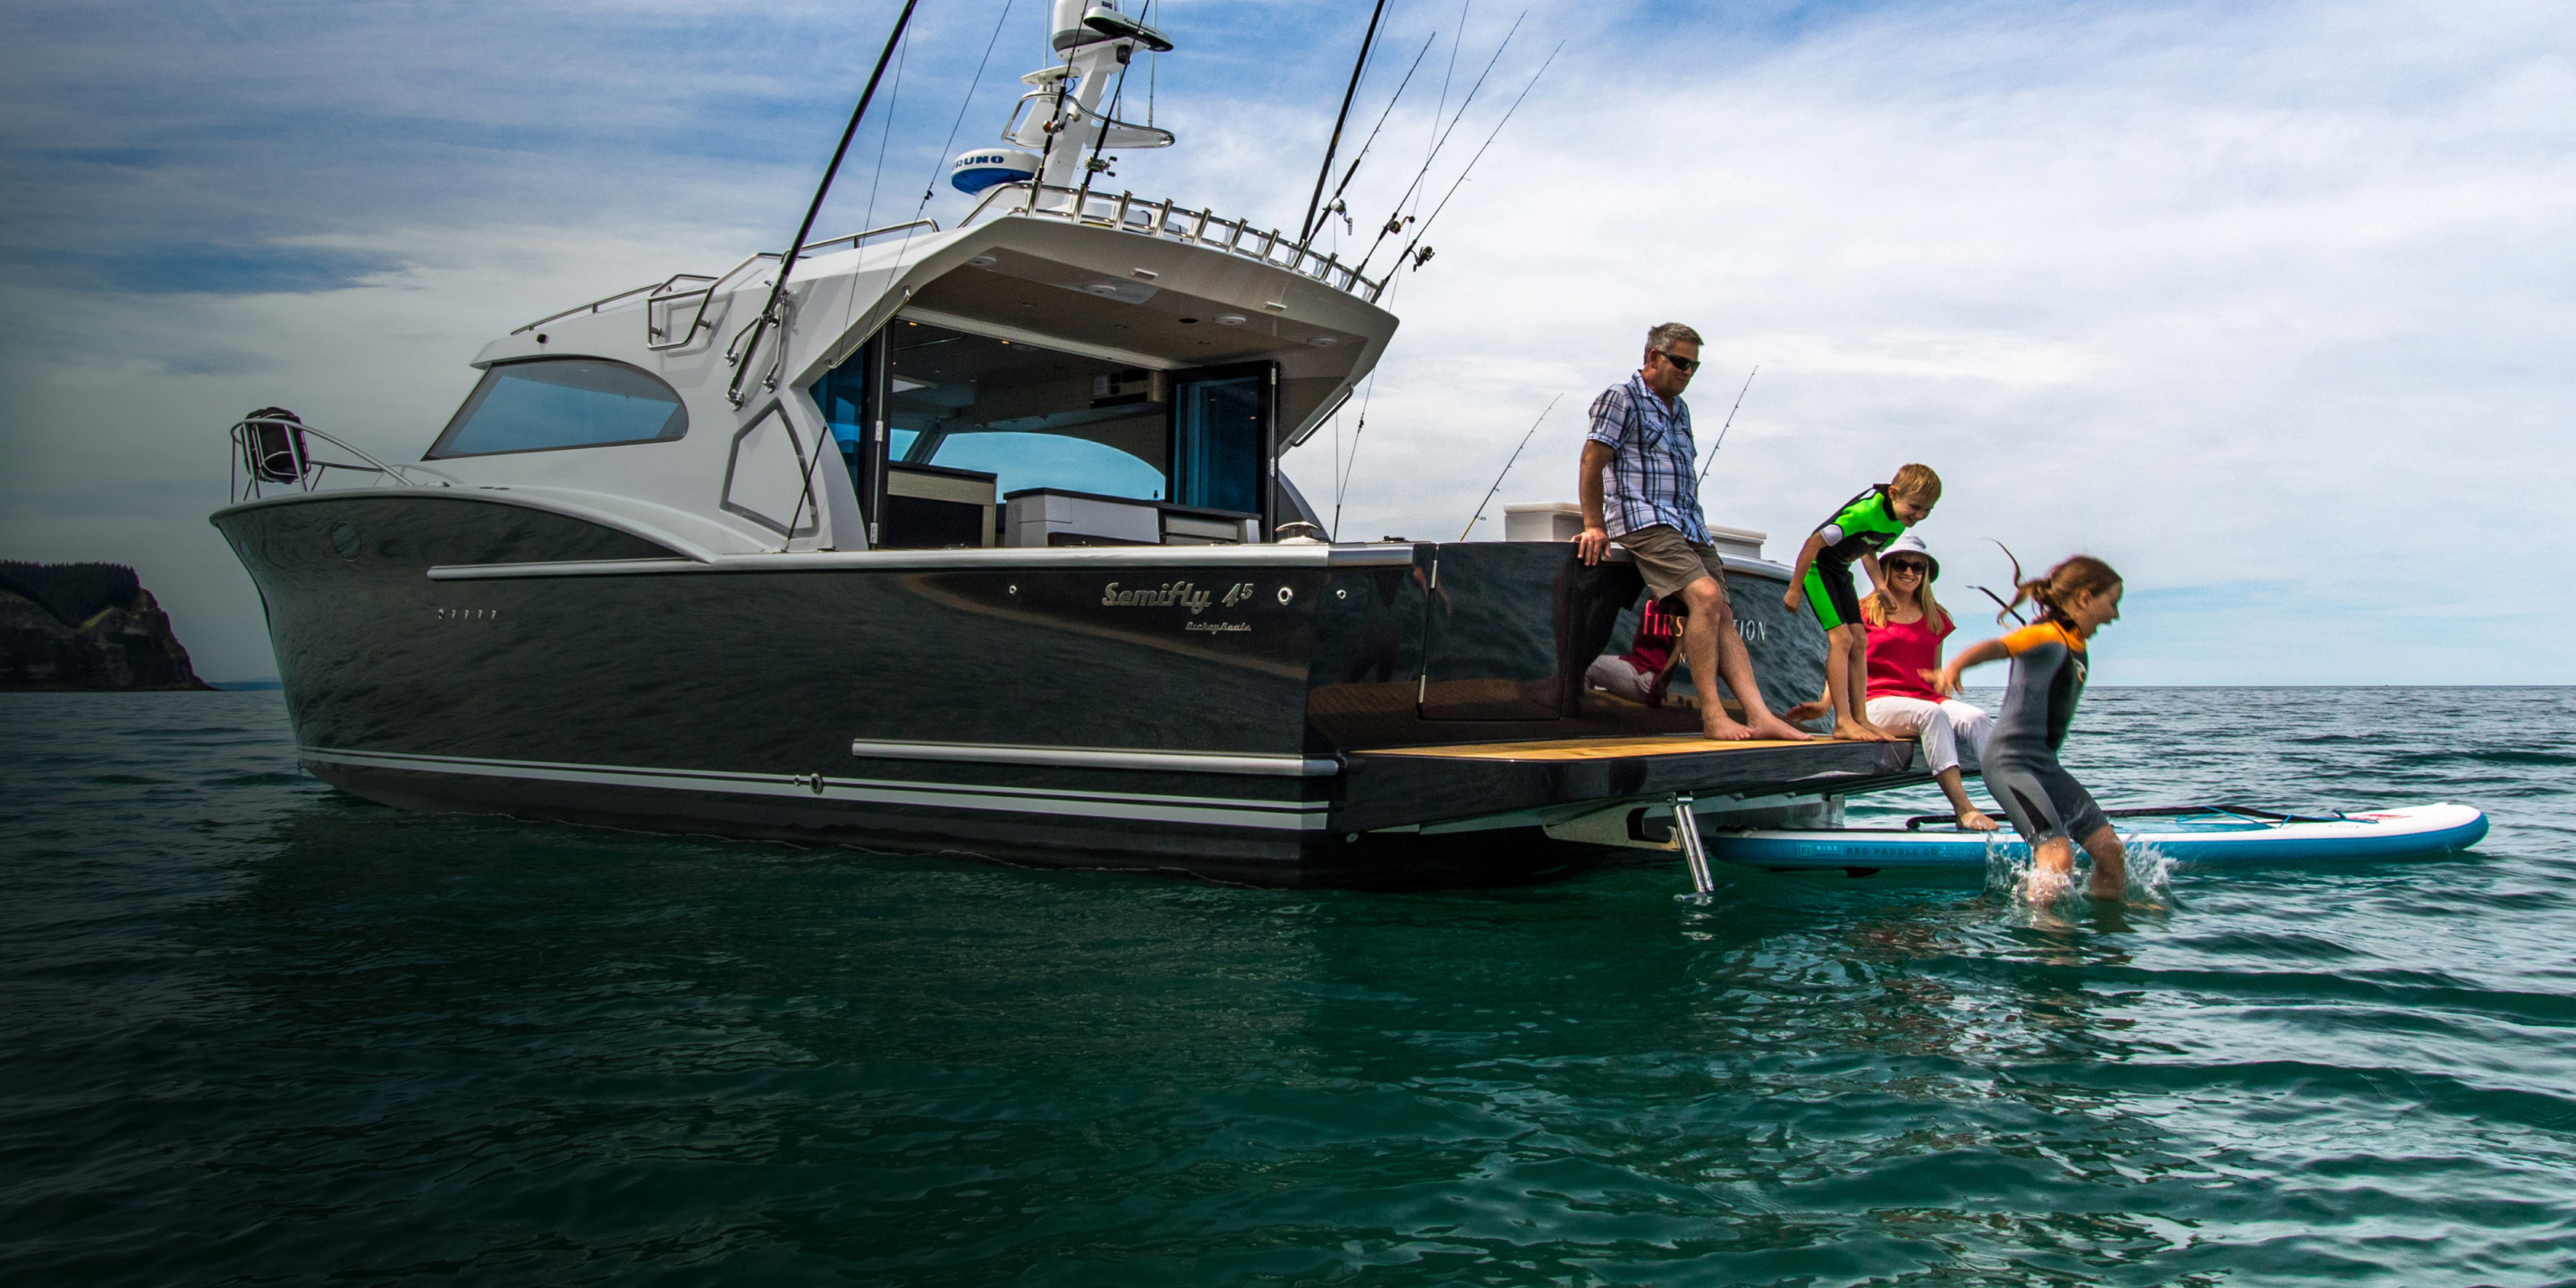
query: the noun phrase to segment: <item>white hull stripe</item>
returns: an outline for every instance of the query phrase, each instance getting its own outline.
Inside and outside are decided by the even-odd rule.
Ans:
[[[1230,753],[1186,751],[1172,752],[968,743],[921,743],[854,740],[850,754],[861,758],[969,762],[1259,776],[1326,777],[1338,774],[1342,768],[1337,760],[1286,754]]]
[[[1109,792],[1073,792],[1011,787],[823,777],[794,777],[781,775],[438,756],[301,747],[302,759],[360,767],[526,780],[925,807],[1301,831],[1326,829],[1329,804],[1322,802],[1272,801]]]

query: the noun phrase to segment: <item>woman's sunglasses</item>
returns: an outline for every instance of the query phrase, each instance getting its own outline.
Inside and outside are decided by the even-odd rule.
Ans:
[[[1890,574],[1904,574],[1923,575],[1928,573],[1930,567],[1926,564],[1909,560],[1907,561],[1892,561],[1885,565]]]

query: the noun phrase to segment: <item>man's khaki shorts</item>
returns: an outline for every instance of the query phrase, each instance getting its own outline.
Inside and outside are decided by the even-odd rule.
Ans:
[[[1714,578],[1721,597],[1726,593],[1726,578],[1721,557],[1712,545],[1690,542],[1669,525],[1658,525],[1613,537],[1614,542],[1630,551],[1651,595],[1658,600],[1673,599],[1687,586],[1702,577]]]

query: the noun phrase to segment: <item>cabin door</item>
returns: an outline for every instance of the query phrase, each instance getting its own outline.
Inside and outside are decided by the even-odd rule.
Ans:
[[[1171,375],[1170,499],[1174,504],[1258,516],[1262,541],[1270,539],[1276,520],[1273,502],[1276,449],[1277,363],[1256,362],[1178,371]]]

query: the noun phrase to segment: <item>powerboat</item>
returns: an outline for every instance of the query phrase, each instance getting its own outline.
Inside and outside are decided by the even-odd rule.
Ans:
[[[1922,780],[1901,744],[1709,742],[1688,708],[1636,703],[1586,686],[1584,670],[1632,625],[1643,585],[1623,560],[1585,567],[1555,531],[1505,541],[1333,541],[1279,465],[1347,400],[1395,336],[1386,276],[1216,208],[1102,190],[1101,150],[1167,146],[1169,131],[1114,119],[1104,100],[1135,53],[1171,43],[1106,0],[1059,0],[1049,15],[1058,62],[1033,74],[999,145],[959,156],[950,180],[981,198],[952,228],[924,219],[750,257],[716,276],[677,274],[516,327],[475,356],[480,381],[415,459],[392,464],[273,407],[233,425],[234,498],[212,516],[260,591],[303,766],[339,789],[397,806],[1091,867],[1139,867],[1268,884],[1409,885],[1511,880],[1621,848],[1697,850],[1697,827],[1830,823],[1843,794]],[[1756,534],[1730,566],[1740,628],[1770,694],[1820,692],[1824,644],[1813,622],[1781,607],[1787,569],[1761,558]]]

